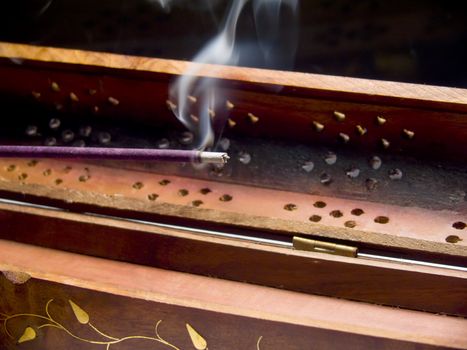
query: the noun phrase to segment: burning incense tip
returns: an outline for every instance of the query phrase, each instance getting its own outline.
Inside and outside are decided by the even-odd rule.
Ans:
[[[227,153],[217,152],[199,152],[200,162],[203,163],[210,163],[223,164],[227,163],[230,158]]]
[[[90,147],[86,148],[80,147],[62,147],[40,146],[0,146],[0,157],[19,158],[35,158],[80,159],[120,160],[141,161],[159,161],[182,162],[209,163],[224,164],[230,159],[227,153],[221,152],[209,152],[193,150],[150,149],[118,148],[106,148]]]

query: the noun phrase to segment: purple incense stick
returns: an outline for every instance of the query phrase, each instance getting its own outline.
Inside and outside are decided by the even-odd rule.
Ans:
[[[193,150],[172,150],[150,149],[117,148],[77,147],[30,146],[5,145],[0,147],[0,157],[5,157],[22,158],[26,157],[31,158],[50,158],[83,159],[101,159],[143,161],[159,161],[182,162],[207,163],[226,163],[229,157],[226,153],[218,152],[208,152]]]

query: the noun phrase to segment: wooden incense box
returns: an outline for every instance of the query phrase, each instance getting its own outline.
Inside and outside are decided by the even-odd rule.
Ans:
[[[194,167],[190,164],[30,159],[0,159],[0,323],[0,343],[7,349],[298,349],[361,348],[396,349],[467,348],[467,160],[467,90],[237,67],[198,66],[199,79],[212,79],[225,100],[217,110],[211,111],[216,140],[215,149],[228,152],[232,160],[225,166]],[[188,62],[4,43],[0,45],[0,101],[3,113],[0,141],[5,144],[167,148],[192,149],[194,140],[173,115],[176,103],[168,97],[168,85],[190,66]]]

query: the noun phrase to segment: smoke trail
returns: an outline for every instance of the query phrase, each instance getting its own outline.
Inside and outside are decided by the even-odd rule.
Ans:
[[[284,68],[286,67],[290,69],[293,65],[296,51],[298,34],[298,20],[297,12],[298,0],[284,0],[280,1],[262,0],[257,0],[253,2],[253,10],[257,35],[258,39],[258,44],[263,54],[265,66],[271,68],[280,67]]]
[[[150,3],[158,6],[164,10],[168,12],[172,9],[172,7],[178,6],[186,8],[194,9],[198,10],[202,9],[206,9],[210,10],[222,0],[146,0]]]
[[[218,94],[214,79],[198,77],[201,67],[197,65],[192,65],[189,69],[172,84],[169,90],[170,99],[176,102],[176,107],[172,109],[177,118],[196,136],[198,148],[204,149],[214,146],[214,133],[211,120],[215,114],[225,103],[225,97]],[[286,12],[293,17],[286,24],[289,28],[296,27],[296,16],[298,0],[252,0],[257,38],[257,44],[265,62],[268,67],[273,67],[278,53],[283,57],[288,57],[289,62],[294,58],[296,38],[284,37],[283,32],[289,33],[291,31],[282,31],[280,27],[281,12]],[[219,32],[194,58],[193,62],[205,64],[224,65],[238,65],[240,57],[252,52],[250,47],[236,43],[237,27],[240,16],[249,0],[233,0]],[[282,52],[278,52],[278,48],[284,49],[284,39],[288,46],[286,55]],[[211,69],[225,69],[224,66]],[[294,37],[296,32],[292,30]]]
[[[37,13],[36,16],[38,17],[43,15],[49,8],[53,1],[54,0],[48,0]]]

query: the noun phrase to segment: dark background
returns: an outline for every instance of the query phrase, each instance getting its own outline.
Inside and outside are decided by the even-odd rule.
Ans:
[[[467,1],[393,0],[363,0],[359,1],[343,0],[301,0],[300,5],[298,47],[293,70],[307,72],[460,87],[467,88]],[[217,31],[229,1],[206,1],[213,5],[195,9],[194,0],[186,0],[183,5],[174,5],[170,11],[165,10],[154,0],[52,0],[45,11],[48,0],[10,0],[2,2],[0,13],[0,40],[50,46],[64,47],[187,60],[191,59]],[[240,38],[254,38],[251,10],[247,10],[242,17],[238,31]],[[245,60],[242,65],[265,66],[260,60]],[[290,30],[293,24],[282,21],[281,30]],[[275,68],[292,69],[284,65]]]

